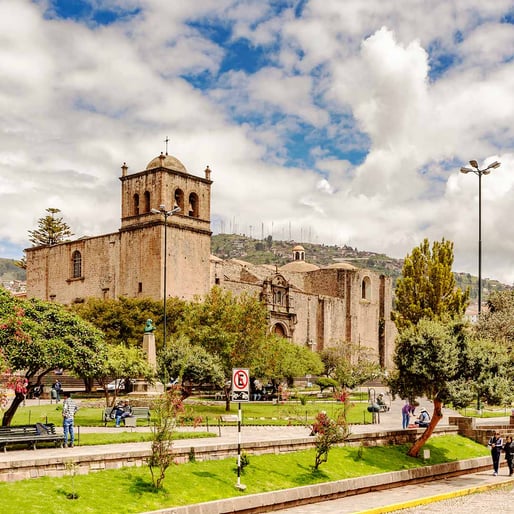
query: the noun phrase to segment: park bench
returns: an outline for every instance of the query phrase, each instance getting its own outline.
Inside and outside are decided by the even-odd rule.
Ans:
[[[53,442],[56,447],[63,444],[63,434],[56,434],[55,424],[47,424],[37,423],[33,425],[24,425],[0,427],[0,448],[6,451],[7,446],[13,445],[26,444],[30,447],[35,450],[39,442]]]
[[[132,416],[123,419],[125,426],[135,427],[138,419],[146,419],[148,426],[150,423],[150,411],[148,407],[132,407]],[[104,426],[106,426],[109,421],[114,420],[114,418],[111,418],[111,413],[114,407],[106,407],[103,412],[103,418]]]

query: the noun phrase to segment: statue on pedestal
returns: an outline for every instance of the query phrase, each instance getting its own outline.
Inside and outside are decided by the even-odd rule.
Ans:
[[[154,333],[152,332],[156,329],[155,328],[151,319],[148,319],[146,322],[144,329],[144,332],[145,334],[150,333]]]

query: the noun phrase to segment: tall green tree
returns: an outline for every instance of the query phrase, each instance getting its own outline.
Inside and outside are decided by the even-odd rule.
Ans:
[[[54,245],[67,240],[74,235],[69,225],[59,215],[61,211],[56,208],[47,208],[46,211],[48,214],[38,220],[38,228],[29,231],[29,239],[33,246],[45,246]]]
[[[427,238],[418,247],[414,248],[411,254],[406,256],[403,267],[402,276],[398,279],[395,291],[395,310],[393,314],[394,320],[399,330],[417,324],[422,318],[435,319],[450,318],[463,315],[468,303],[469,289],[464,292],[457,287],[452,270],[453,262],[453,243],[449,241],[434,242],[431,249]]]
[[[12,373],[26,379],[28,392],[41,384],[43,377],[55,368],[64,368],[82,377],[96,377],[106,361],[106,348],[101,332],[78,316],[59,304],[37,300],[22,300],[14,297],[4,290],[0,288],[0,346],[7,365]],[[9,425],[19,405],[23,402],[24,396],[21,390],[16,392],[13,400],[4,413],[2,422],[4,426]]]

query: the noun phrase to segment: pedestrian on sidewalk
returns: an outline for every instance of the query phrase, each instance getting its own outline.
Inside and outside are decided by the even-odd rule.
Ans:
[[[500,458],[503,445],[503,440],[498,431],[489,439],[488,446],[491,450],[491,454],[492,458],[494,472],[493,473],[494,476],[498,476]]]
[[[411,404],[408,400],[402,408],[402,427],[403,429],[407,429],[410,423],[410,418],[414,413],[415,409],[414,405]]]
[[[72,398],[70,392],[65,392],[64,395],[63,409],[62,411],[63,421],[64,447],[68,447],[68,440],[69,442],[69,447],[74,447],[74,416],[78,409],[78,407]]]
[[[514,472],[513,468],[514,446],[513,441],[511,436],[507,436],[506,441],[504,447],[505,457],[508,465],[509,471],[509,476],[512,476]]]

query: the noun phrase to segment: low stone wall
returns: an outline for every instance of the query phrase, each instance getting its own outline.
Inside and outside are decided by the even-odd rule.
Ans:
[[[449,417],[449,423],[458,427],[458,433],[475,441],[481,444],[486,445],[495,432],[499,431],[504,438],[507,435],[514,435],[514,416],[510,416],[510,424],[494,424],[478,425],[478,418],[460,417]]]
[[[113,451],[111,446],[76,447],[72,453],[62,449],[56,457],[56,450],[52,449],[27,450],[23,458],[10,461],[0,461],[0,481],[13,481],[44,476],[63,476],[67,474],[66,463],[73,462],[77,474],[86,474],[94,471],[144,465],[150,454],[150,443],[145,450],[132,450],[130,443],[126,443],[121,450]],[[237,454],[237,443],[196,445],[191,439],[191,447],[174,447],[175,461],[179,463],[188,462],[192,456],[198,461],[231,458]],[[424,429],[388,431],[365,434],[352,434],[344,444],[355,446],[375,446],[411,443],[422,433]],[[314,448],[315,437],[307,437],[288,440],[243,442],[243,450],[249,454],[285,453]],[[455,426],[437,427],[433,435],[456,434],[459,429]]]

